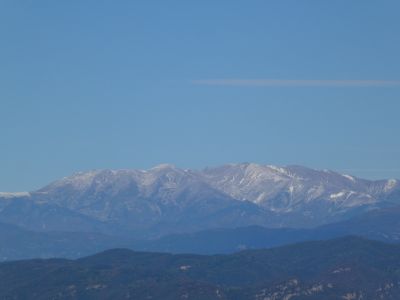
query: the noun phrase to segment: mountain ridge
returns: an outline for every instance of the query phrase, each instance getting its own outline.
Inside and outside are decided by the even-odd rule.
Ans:
[[[325,170],[316,170],[300,166],[281,167],[248,163],[241,163],[200,170],[181,169],[169,164],[163,164],[147,170],[102,170],[79,172],[51,183],[41,189],[25,194],[0,195],[0,221],[36,230],[67,230],[73,220],[77,231],[81,227],[83,231],[99,231],[105,233],[126,233],[159,235],[221,227],[257,225],[268,227],[313,227],[344,220],[369,210],[400,203],[400,182],[394,179],[373,181]],[[61,221],[57,223],[51,212],[58,212]],[[26,214],[21,218],[22,211]]]
[[[36,299],[203,299],[270,299],[281,300],[293,298],[298,299],[395,299],[400,291],[400,246],[349,236],[333,240],[298,243],[282,247],[263,250],[248,250],[233,254],[207,256],[203,255],[138,252],[125,249],[114,249],[76,260],[55,259],[43,260],[30,260],[0,263],[0,298],[9,299],[24,299],[32,297]]]
[[[81,231],[49,231],[41,232],[29,230],[10,224],[0,223],[0,261],[33,258],[48,258],[53,257],[76,258],[92,254],[99,251],[113,248],[122,247],[136,250],[178,253],[213,254],[232,253],[246,249],[255,249],[276,247],[297,242],[316,240],[325,240],[350,235],[359,236],[370,239],[393,243],[400,243],[400,205],[371,211],[342,222],[333,223],[314,228],[267,228],[256,225],[234,228],[213,228],[194,232],[166,235],[156,238],[137,239],[133,234],[123,236]]]

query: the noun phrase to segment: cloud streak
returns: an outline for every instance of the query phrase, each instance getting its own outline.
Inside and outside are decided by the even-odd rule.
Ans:
[[[198,80],[193,80],[192,84],[198,85],[217,86],[249,87],[400,87],[400,80],[297,80],[275,79],[202,79]]]

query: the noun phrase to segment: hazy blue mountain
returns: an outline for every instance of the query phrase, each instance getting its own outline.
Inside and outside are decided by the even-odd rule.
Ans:
[[[396,243],[400,242],[400,206],[389,207],[375,210],[359,215],[351,219],[342,222],[325,225],[315,229],[320,232],[319,236],[333,234],[337,236],[344,235],[350,235],[348,234],[363,236],[372,239],[383,241]]]
[[[112,248],[119,247],[126,247],[135,248],[136,242],[117,237],[104,235],[99,233],[77,232],[39,232],[29,231],[14,225],[0,223],[0,261],[36,258],[51,258],[56,257],[75,258],[89,255]]]
[[[393,243],[400,243],[400,206],[396,206],[365,213],[349,220],[330,224],[314,228],[302,229],[288,228],[268,228],[257,226],[252,226],[236,228],[224,228],[206,230],[192,233],[177,234],[164,236],[158,239],[142,243],[145,250],[179,253],[213,254],[220,253],[231,253],[246,249],[257,249],[274,247],[303,241],[318,240],[323,240],[350,235],[365,237],[365,238]]]
[[[268,228],[257,226],[249,226],[247,227],[210,229],[192,233],[188,233],[168,235],[157,239],[142,242],[140,250],[176,253],[213,254],[233,253],[247,249],[254,249],[269,248],[293,243],[301,241],[312,240],[317,237],[313,229]],[[329,234],[326,238],[327,239],[334,235]],[[324,235],[321,239],[325,239]]]
[[[221,253],[232,253],[246,249],[252,249],[269,248],[303,241],[322,240],[349,235],[355,235],[367,238],[394,243],[400,243],[400,206],[396,206],[369,212],[349,220],[313,228],[304,229],[284,228],[268,228],[256,226],[210,229],[191,233],[173,234],[150,240],[139,240],[127,237],[113,236],[98,233],[80,232],[32,232],[14,225],[0,224],[0,260],[14,260],[18,259],[59,257],[68,258],[76,258],[95,253],[99,251],[119,247],[129,248],[135,250],[180,253],[214,254]]]
[[[319,242],[308,242],[267,250],[252,250],[230,255],[205,256],[193,255],[179,255],[139,252],[121,249],[111,250],[92,256],[72,261],[59,259],[43,260],[30,260],[4,263],[0,263],[0,299],[166,299],[273,299],[277,300],[290,299],[397,299],[400,292],[400,247],[353,237],[345,238]]]
[[[139,237],[158,236],[174,233],[182,233],[223,227],[228,228],[256,225],[275,228],[286,227],[312,227],[348,219],[376,208],[397,205],[399,200],[400,184],[397,179],[370,181],[329,171],[320,171],[298,166],[281,167],[245,163],[227,165],[216,168],[210,168],[200,171],[180,169],[170,165],[161,165],[149,170],[102,170],[79,173],[56,181],[37,191],[13,194],[0,193],[0,222],[14,224],[30,230],[43,231],[75,231],[98,232]]]

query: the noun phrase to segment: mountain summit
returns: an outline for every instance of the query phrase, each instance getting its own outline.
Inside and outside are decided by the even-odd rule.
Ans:
[[[373,181],[358,178],[348,175],[326,170],[316,170],[300,166],[291,166],[281,167],[248,163],[224,165],[199,171],[187,169],[181,169],[169,164],[163,164],[147,170],[99,170],[77,173],[54,182],[36,191],[11,195],[0,192],[0,222],[9,223],[36,230],[66,230],[134,233],[138,235],[174,233],[220,227],[234,227],[252,225],[261,225],[271,227],[310,227],[342,220],[367,210],[396,204],[395,200],[400,194],[400,182],[394,179]]]

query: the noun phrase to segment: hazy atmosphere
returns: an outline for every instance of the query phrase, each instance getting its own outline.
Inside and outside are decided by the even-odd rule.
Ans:
[[[0,191],[27,191],[36,189],[54,180],[81,170],[104,169],[150,168],[161,163],[170,163],[182,168],[200,169],[232,162],[249,162],[280,165],[300,164],[319,169],[330,169],[366,178],[400,178],[400,117],[400,68],[399,1],[391,1],[86,1],[7,1],[0,2],[0,133],[1,137],[0,164]]]

